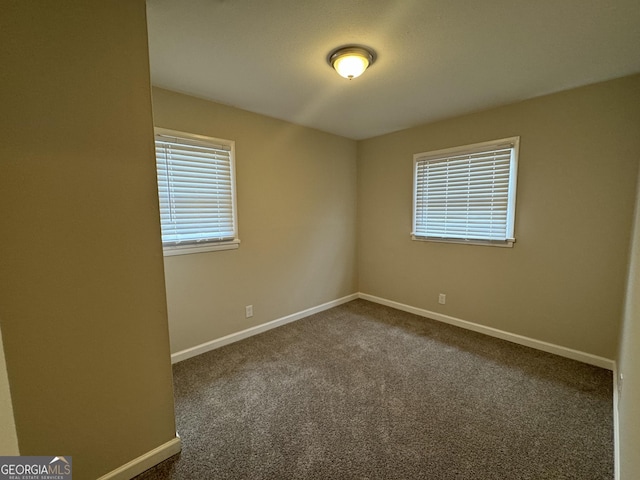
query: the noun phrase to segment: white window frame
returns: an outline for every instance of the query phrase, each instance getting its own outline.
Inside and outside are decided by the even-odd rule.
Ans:
[[[519,143],[520,136],[506,138],[434,151],[418,153],[413,156],[414,162],[413,210],[412,217],[413,224],[411,236],[412,240],[432,242],[438,242],[506,247],[512,247],[515,241],[514,230],[515,225],[516,195]],[[511,147],[509,179],[508,184],[507,203],[506,234],[504,239],[488,239],[437,236],[431,236],[422,232],[418,233],[417,220],[418,203],[423,192],[419,192],[418,181],[418,167],[420,163],[438,161],[447,161],[454,157],[477,154],[507,147]]]
[[[163,242],[163,250],[164,256],[169,256],[235,249],[239,247],[240,241],[238,237],[237,207],[236,194],[235,150],[235,141],[195,134],[163,128],[157,127],[154,130],[154,141],[156,135],[161,135],[171,137],[175,137],[179,139],[190,140],[215,146],[222,146],[229,149],[231,180],[231,196],[234,236],[232,240],[208,240],[200,242],[180,244],[167,244]],[[156,173],[157,171],[157,157],[156,159]]]

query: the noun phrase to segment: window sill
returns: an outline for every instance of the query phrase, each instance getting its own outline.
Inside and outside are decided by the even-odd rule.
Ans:
[[[237,249],[241,241],[236,239],[228,242],[209,243],[200,245],[196,244],[192,244],[179,246],[169,246],[163,248],[163,253],[165,257],[168,256],[182,255],[200,253],[215,251]]]
[[[413,235],[411,235],[411,239],[415,241],[431,242],[440,243],[448,243],[459,244],[472,245],[487,246],[507,248],[512,248],[515,240],[496,241],[484,240],[474,240],[454,239],[442,238],[424,237]]]

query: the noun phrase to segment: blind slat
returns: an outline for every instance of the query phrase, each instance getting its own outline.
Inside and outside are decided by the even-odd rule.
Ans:
[[[518,138],[514,137],[513,141],[490,144],[477,144],[457,149],[451,154],[447,151],[442,151],[415,155],[414,184],[414,233],[415,237],[467,240],[512,241],[513,233],[515,175],[517,168],[517,148]]]
[[[210,143],[204,141],[158,134],[155,139],[162,234],[163,245],[177,245],[193,243],[218,242],[232,240],[236,238],[232,150],[230,146]]]

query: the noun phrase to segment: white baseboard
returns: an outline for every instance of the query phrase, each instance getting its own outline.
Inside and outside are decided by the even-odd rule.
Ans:
[[[620,480],[621,475],[620,470],[620,454],[619,411],[618,407],[620,398],[620,394],[618,380],[618,371],[617,364],[614,364],[613,373],[613,420],[614,442],[614,480]]]
[[[450,316],[403,304],[364,293],[360,293],[359,298],[374,302],[431,319],[505,340],[515,343],[589,364],[610,370],[614,370],[615,364],[613,360],[576,350],[542,341],[471,322]]]
[[[355,293],[293,314],[256,326],[216,339],[201,344],[175,353],[171,355],[171,362],[176,363],[238,341],[283,325],[329,309],[359,298],[359,294]]]
[[[139,474],[165,460],[181,451],[181,442],[179,437],[176,433],[176,437],[162,445],[142,455],[101,477],[97,480],[129,480]]]
[[[445,323],[540,350],[610,370],[614,370],[616,361],[602,357],[566,347],[497,329],[454,317],[404,304],[361,292],[343,297],[278,319],[213,340],[175,353],[171,355],[171,363],[176,363],[283,325],[329,309],[359,298],[363,299]]]

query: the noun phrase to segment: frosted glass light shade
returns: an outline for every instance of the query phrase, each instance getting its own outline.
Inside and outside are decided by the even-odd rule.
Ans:
[[[365,71],[369,64],[368,59],[358,55],[351,54],[347,54],[336,59],[333,65],[338,74],[345,78],[351,79],[360,76]]]
[[[372,52],[360,47],[347,47],[339,49],[332,53],[329,59],[329,63],[337,72],[341,76],[348,79],[352,79],[361,75],[373,62],[374,58]]]

